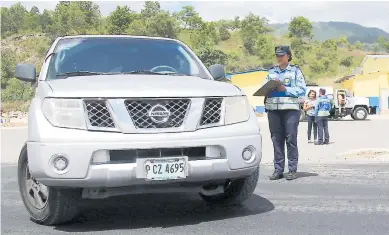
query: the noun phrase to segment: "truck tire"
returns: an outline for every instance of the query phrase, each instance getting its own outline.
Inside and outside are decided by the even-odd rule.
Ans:
[[[58,225],[70,221],[78,215],[78,202],[81,197],[81,190],[73,189],[63,189],[45,186],[34,179],[29,172],[27,152],[27,145],[25,144],[20,153],[18,164],[18,178],[19,190],[24,204],[30,215],[31,220],[36,223],[46,225]]]
[[[258,181],[259,173],[259,166],[252,174],[243,178],[237,179],[229,182],[229,184],[225,188],[225,193],[210,196],[206,196],[200,193],[200,195],[206,203],[213,205],[233,205],[240,204],[247,200],[253,193],[256,187]]]
[[[366,119],[368,115],[368,110],[367,112],[366,108],[362,107],[358,107],[354,109],[351,115],[351,117],[355,120],[364,120]]]

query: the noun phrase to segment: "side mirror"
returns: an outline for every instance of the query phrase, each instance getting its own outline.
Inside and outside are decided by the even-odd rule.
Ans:
[[[224,66],[219,64],[214,64],[216,65],[211,65],[209,68],[209,70],[211,74],[215,80],[223,80],[221,79],[225,78],[225,73]]]
[[[32,64],[17,64],[15,69],[15,73],[14,76],[20,80],[28,82],[35,83],[36,81],[36,69],[34,65]]]

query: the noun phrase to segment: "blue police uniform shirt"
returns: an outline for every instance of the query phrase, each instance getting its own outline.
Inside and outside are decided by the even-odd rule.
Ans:
[[[331,102],[326,95],[321,95],[317,100],[315,107],[315,117],[322,116],[329,116],[330,114],[331,106]]]
[[[268,94],[268,98],[277,97],[293,97],[297,98],[305,96],[306,90],[306,85],[304,77],[299,67],[297,66],[288,64],[286,68],[282,70],[277,66],[270,69],[267,76],[264,81],[262,85],[263,85],[270,80],[278,80],[282,82],[286,89],[285,92],[274,90]]]

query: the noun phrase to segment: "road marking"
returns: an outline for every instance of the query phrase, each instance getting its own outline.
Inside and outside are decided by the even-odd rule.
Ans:
[[[331,214],[335,213],[346,214],[377,214],[375,213],[384,214],[389,214],[389,206],[380,205],[380,207],[375,206],[371,205],[349,205],[345,206],[331,205],[303,205],[305,206],[299,205],[275,205],[274,211],[291,212],[314,213],[322,213]],[[271,202],[275,204],[274,201]]]

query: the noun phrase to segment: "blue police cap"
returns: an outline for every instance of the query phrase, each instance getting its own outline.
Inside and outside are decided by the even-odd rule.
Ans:
[[[289,46],[278,46],[276,47],[275,48],[275,54],[278,55],[284,55],[290,52]]]

